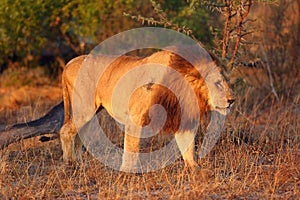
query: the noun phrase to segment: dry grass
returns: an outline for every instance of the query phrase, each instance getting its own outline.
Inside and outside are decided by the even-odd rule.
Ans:
[[[163,169],[154,172],[142,174],[127,174],[110,169],[87,153],[84,154],[84,162],[81,166],[71,167],[62,164],[62,153],[59,140],[55,140],[45,143],[38,142],[38,138],[32,138],[10,146],[0,152],[0,199],[10,198],[21,199],[151,199],[300,199],[300,143],[299,102],[296,97],[292,99],[284,98],[277,103],[269,92],[264,93],[249,87],[243,87],[238,98],[233,111],[227,119],[226,125],[218,143],[207,157],[198,161],[201,166],[200,172],[192,172],[184,168],[183,160],[179,159],[173,164]],[[14,111],[10,108],[4,108],[0,113],[1,122],[30,120],[37,117],[37,113],[45,113],[49,106],[54,105],[57,99],[44,105],[38,104],[33,102],[27,106],[26,112],[20,112]],[[118,143],[122,144],[122,135],[115,124],[111,123],[111,119],[104,116],[102,122],[108,133]]]

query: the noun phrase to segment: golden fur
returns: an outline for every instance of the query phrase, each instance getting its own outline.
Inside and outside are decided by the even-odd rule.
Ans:
[[[71,105],[76,77],[81,65],[84,63],[87,58],[95,63],[110,63],[97,83],[94,101],[94,113],[100,107],[104,107],[113,118],[117,119],[122,118],[121,114],[115,113],[120,108],[113,108],[111,104],[113,96],[114,87],[122,77],[137,67],[147,64],[155,63],[169,67],[177,71],[183,77],[173,76],[162,77],[162,81],[172,85],[173,92],[166,86],[150,82],[134,90],[131,95],[128,107],[130,114],[134,123],[140,127],[151,124],[151,120],[149,112],[152,106],[158,104],[164,107],[167,118],[162,130],[166,132],[178,134],[190,132],[196,120],[202,119],[205,114],[212,109],[227,110],[232,102],[233,97],[227,84],[223,79],[217,76],[216,84],[211,84],[216,88],[209,91],[206,83],[200,73],[188,62],[179,56],[169,51],[161,51],[145,58],[123,56],[116,58],[112,57],[98,56],[93,57],[81,56],[75,58],[68,63],[63,73],[62,80],[64,101],[65,119],[64,125],[61,131],[61,137],[64,161],[70,161],[81,158],[79,147],[76,147],[76,129],[72,117],[72,109]],[[126,151],[138,152],[138,141],[130,135],[125,133],[124,147]],[[195,163],[191,155],[186,155],[182,152],[186,164],[194,167]],[[177,80],[180,78],[185,80],[193,90],[191,92],[185,89],[182,81]],[[220,98],[216,95],[212,95],[212,93],[218,93],[218,89],[227,94]],[[128,160],[124,154],[122,167],[126,168]],[[191,100],[195,94],[196,96],[198,105],[193,104]],[[187,120],[183,122],[181,120],[182,116],[185,116]],[[82,121],[83,125],[88,119]],[[180,101],[185,102],[182,106]],[[132,83],[136,80],[132,78]],[[180,123],[184,124],[180,127]],[[98,78],[95,74],[95,78]],[[181,109],[183,105],[184,109]]]

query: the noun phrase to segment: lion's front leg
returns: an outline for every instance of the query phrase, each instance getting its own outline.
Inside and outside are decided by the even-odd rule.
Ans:
[[[122,160],[122,164],[120,170],[126,172],[135,172],[140,171],[139,168],[140,165],[139,160],[139,152],[140,136],[142,128],[134,125],[126,125],[125,129],[124,146],[124,150]]]
[[[196,161],[195,160],[195,134],[193,131],[187,130],[189,131],[177,132],[175,135],[175,139],[177,144],[185,163],[185,165],[190,167],[193,169],[198,169],[199,167]]]

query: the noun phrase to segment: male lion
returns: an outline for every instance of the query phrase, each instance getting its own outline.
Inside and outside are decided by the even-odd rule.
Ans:
[[[95,112],[100,108],[105,108],[112,117],[119,121],[125,122],[125,127],[124,150],[121,170],[128,171],[132,168],[136,167],[137,158],[133,157],[131,153],[139,151],[139,138],[135,137],[142,129],[142,127],[149,126],[155,131],[160,128],[163,132],[175,133],[175,139],[186,165],[194,168],[198,166],[194,158],[194,127],[195,121],[199,122],[205,114],[212,110],[216,110],[221,112],[226,115],[234,101],[234,98],[228,86],[221,75],[213,61],[210,62],[211,67],[205,66],[201,66],[207,68],[204,74],[200,73],[194,66],[178,55],[169,51],[160,51],[144,58],[128,56],[121,56],[113,59],[108,56],[98,56],[90,57],[89,60],[100,65],[108,60],[113,60],[105,70],[97,83],[95,96],[92,103]],[[72,162],[76,160],[81,160],[81,145],[74,122],[74,117],[72,113],[72,102],[74,93],[78,92],[74,90],[77,75],[82,65],[89,56],[79,56],[68,63],[63,73],[62,80],[65,118],[64,124],[61,130],[60,135],[62,145],[64,162]],[[127,73],[131,73],[136,67],[154,63],[161,65],[168,69],[172,69],[167,76],[161,73],[149,75],[150,76],[159,76],[162,82],[158,83],[149,78],[149,82],[140,87],[136,88],[137,84],[135,84],[141,77],[133,77],[120,93],[130,91],[132,92],[127,105],[117,104],[112,107],[113,94],[114,89],[118,83]],[[162,113],[153,108],[158,104],[165,108],[165,119],[159,117]],[[203,76],[209,76],[213,78],[213,82],[210,87],[210,92]],[[88,121],[89,115],[87,119],[83,119],[78,129]],[[191,101],[193,94],[196,98],[196,102]],[[191,90],[188,90],[184,82],[187,82]],[[129,116],[134,123],[127,122]],[[76,84],[90,84],[87,82],[80,82]],[[160,121],[165,122],[161,127]],[[180,76],[174,76],[177,72]],[[157,115],[159,116],[153,117],[153,113]],[[147,66],[150,68],[158,66]],[[81,108],[83,113],[85,108]],[[165,86],[161,83],[167,83]],[[126,113],[128,107],[129,113]]]

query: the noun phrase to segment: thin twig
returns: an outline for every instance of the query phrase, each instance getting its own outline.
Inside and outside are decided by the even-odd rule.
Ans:
[[[261,46],[262,52],[266,62],[266,67],[267,69],[270,82],[270,84],[271,90],[275,97],[277,101],[279,101],[279,97],[276,91],[273,83],[273,79],[270,66],[269,63],[268,56],[267,56],[265,51],[263,47],[262,48],[262,44]],[[264,65],[263,61],[262,64]]]
[[[224,10],[226,18],[225,20],[223,36],[222,45],[222,58],[225,59],[227,54],[228,49],[229,37],[230,32],[229,27],[231,20],[232,16],[232,10],[231,6],[230,1],[225,0]]]
[[[239,11],[238,11],[240,15],[240,20],[237,29],[237,36],[234,49],[232,55],[230,62],[232,66],[233,62],[234,64],[235,58],[236,56],[239,48],[240,42],[243,36],[242,32],[243,28],[243,23],[244,25],[245,20],[248,15],[250,11],[250,9],[252,5],[252,0],[248,0],[249,2],[249,3],[245,5],[242,4],[238,5],[240,6]],[[245,8],[245,7],[247,7],[246,11]]]

